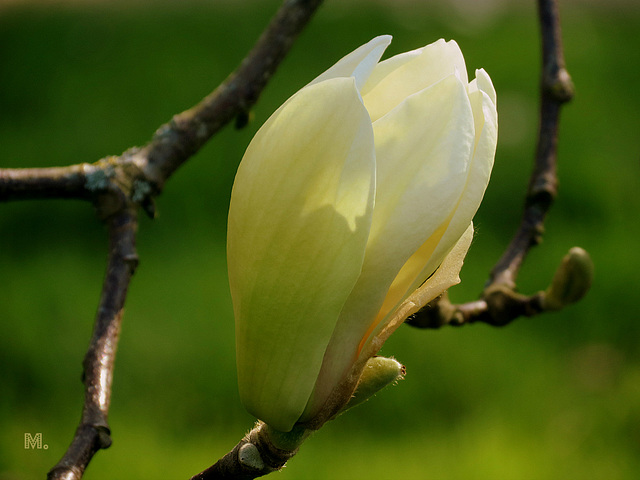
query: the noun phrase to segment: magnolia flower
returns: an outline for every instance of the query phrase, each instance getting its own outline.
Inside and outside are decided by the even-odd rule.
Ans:
[[[476,78],[469,83],[462,54],[455,41],[442,41],[378,62],[392,37],[379,36],[349,54],[286,101],[257,132],[239,166],[232,192],[228,226],[228,269],[236,323],[237,367],[241,400],[249,412],[279,431],[290,431],[296,423],[313,424],[316,418],[333,414],[348,400],[367,360],[378,352],[384,340],[406,317],[459,281],[458,273],[472,236],[471,222],[483,196],[492,168],[497,136],[496,94],[485,70],[476,70]]]

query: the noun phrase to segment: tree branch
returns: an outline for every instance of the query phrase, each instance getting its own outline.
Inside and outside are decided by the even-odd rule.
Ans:
[[[194,476],[189,480],[251,480],[275,471],[282,469],[288,460],[297,453],[299,446],[311,432],[297,425],[292,432],[284,433],[274,431],[267,425],[259,421],[254,428],[228,453],[209,468]]]
[[[49,480],[79,480],[96,452],[111,445],[108,417],[115,356],[128,285],[137,265],[135,245],[138,206],[153,215],[152,198],[159,194],[172,174],[226,124],[249,111],[299,34],[323,0],[286,0],[254,47],[241,64],[220,86],[197,105],[173,117],[171,121],[158,129],[149,143],[141,148],[133,148],[116,157],[108,157],[95,163],[40,169],[0,169],[0,201],[40,198],[75,198],[93,201],[100,216],[108,225],[110,242],[107,270],[90,345],[84,360],[85,399],[81,420],[69,449],[48,475]],[[539,0],[539,15],[542,31],[543,70],[541,84],[540,126],[535,164],[528,188],[523,215],[518,231],[491,273],[488,284],[479,300],[453,306],[446,295],[406,321],[421,328],[437,328],[444,325],[460,325],[479,321],[495,325],[503,325],[520,316],[535,315],[563,303],[548,303],[549,291],[527,296],[516,293],[516,278],[529,249],[540,241],[546,215],[556,195],[556,150],[560,107],[573,95],[573,88],[564,64],[556,0]],[[298,449],[294,442],[289,449],[278,435],[259,423],[232,451],[191,480],[234,479],[251,479],[281,468]]]
[[[96,206],[99,217],[108,224],[110,241],[108,265],[92,338],[84,362],[85,399],[80,423],[69,448],[58,464],[48,473],[48,480],[80,480],[96,451],[110,446],[111,442],[107,420],[116,350],[128,285],[136,267],[135,235],[137,228],[137,211],[139,206],[152,216],[154,212],[153,198],[160,193],[167,179],[208,140],[234,117],[247,113],[291,47],[295,39],[308,22],[323,0],[285,0],[281,7],[261,37],[237,70],[219,87],[196,106],[174,117],[171,122],[159,128],[150,143],[141,149],[133,148],[116,157],[107,157],[94,163],[41,169],[0,169],[0,201],[43,198],[73,198],[89,200]]]
[[[280,8],[252,49],[239,66],[222,84],[195,106],[173,117],[171,121],[157,129],[151,141],[143,147],[130,149],[118,157],[109,157],[93,164],[87,164],[41,169],[0,169],[0,201],[40,198],[67,198],[94,199],[97,192],[107,187],[111,177],[122,175],[124,169],[125,182],[137,187],[133,200],[144,205],[151,197],[160,193],[167,179],[216,133],[237,116],[246,114],[257,101],[260,94],[277,69],[298,36],[321,4],[323,0],[285,0]]]
[[[172,121],[160,127],[151,142],[140,150],[135,150],[131,152],[135,162],[144,173],[145,178],[153,184],[155,190],[160,191],[168,178],[192,155],[226,124],[239,115],[246,114],[256,102],[260,94],[291,47],[294,41],[321,4],[323,0],[286,0],[282,6],[238,69],[227,78],[220,86],[197,105],[173,117]]]
[[[493,269],[490,276],[490,283],[507,285],[513,288],[520,268],[530,248],[540,243],[544,229],[544,220],[557,194],[557,177],[556,173],[558,128],[561,105],[573,98],[573,85],[565,66],[561,35],[561,30],[556,0],[538,0],[538,7],[542,44],[542,71],[540,89],[541,104],[538,141],[534,167],[529,183],[523,216],[518,230],[502,257]]]
[[[85,398],[81,420],[71,445],[61,460],[49,471],[48,480],[79,480],[93,456],[98,450],[109,447],[111,443],[110,434],[107,418],[110,402],[114,363],[128,285],[137,265],[138,260],[135,248],[135,238],[137,227],[137,218],[135,205],[121,210],[107,220],[110,240],[107,269],[91,341],[83,363],[83,382],[85,386]]]
[[[527,296],[515,292],[515,280],[521,265],[530,248],[539,243],[546,215],[555,197],[557,188],[556,171],[556,150],[560,106],[571,98],[573,89],[570,78],[564,66],[559,23],[555,0],[539,0],[539,14],[542,31],[543,69],[541,84],[541,111],[537,153],[526,197],[524,212],[520,226],[511,243],[491,273],[490,280],[480,300],[456,306],[450,302],[446,293],[406,320],[408,324],[422,328],[438,328],[444,325],[458,326],[479,321],[498,326],[504,325],[521,316],[532,316],[547,310],[557,309],[582,297],[590,285],[591,264],[587,253],[580,249],[574,249],[566,256],[557,272],[551,287],[546,291]],[[264,433],[258,425],[227,454],[211,467],[195,476],[190,480],[237,479],[252,479],[281,468],[288,458],[284,455],[273,465],[262,462],[263,457],[269,458],[269,444],[255,440],[256,436]],[[241,453],[251,452],[248,463]],[[293,456],[297,450],[283,453]]]
[[[90,191],[85,188],[87,170],[92,167],[86,163],[67,167],[37,168],[9,169],[0,169],[0,201],[4,201],[43,198],[81,198],[86,199],[90,198]]]
[[[565,65],[561,35],[561,29],[556,0],[537,0],[542,44],[542,70],[540,86],[540,118],[536,156],[526,195],[522,218],[518,229],[502,256],[492,270],[480,300],[458,305],[451,304],[447,296],[437,299],[407,320],[408,324],[421,328],[438,328],[445,325],[460,325],[477,322],[481,322],[496,326],[504,326],[520,316],[532,316],[552,308],[545,305],[545,291],[529,296],[522,295],[516,292],[516,280],[521,266],[531,247],[540,243],[544,229],[544,221],[557,193],[557,177],[556,172],[559,117],[561,106],[573,97],[573,86]],[[587,253],[583,251],[580,261],[589,262]]]

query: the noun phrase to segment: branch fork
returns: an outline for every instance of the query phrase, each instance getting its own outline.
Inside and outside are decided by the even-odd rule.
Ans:
[[[227,123],[236,118],[239,124],[245,123],[250,109],[301,31],[322,2],[318,0],[285,0],[264,33],[236,71],[197,105],[176,116],[158,129],[149,144],[94,162],[54,168],[0,169],[0,201],[31,199],[64,198],[88,200],[96,207],[98,216],[109,228],[109,250],[106,273],[90,344],[83,363],[85,396],[80,424],[66,453],[48,475],[49,480],[80,480],[94,453],[111,445],[108,417],[114,364],[127,290],[138,263],[135,242],[140,208],[153,218],[155,214],[154,200],[174,172]],[[542,58],[540,125],[535,163],[526,195],[522,220],[510,244],[491,272],[480,299],[457,305],[451,303],[446,293],[409,317],[405,322],[420,328],[435,328],[481,322],[496,326],[507,325],[516,318],[559,309],[580,299],[590,286],[594,268],[587,253],[580,249],[572,249],[562,262],[548,288],[529,296],[518,293],[516,281],[521,266],[530,248],[540,243],[544,230],[544,221],[557,193],[556,159],[559,113],[562,105],[573,97],[573,86],[564,62],[556,0],[537,0],[542,36]],[[291,433],[276,432],[260,422],[231,451],[211,467],[191,479],[197,480],[254,478],[282,468],[312,430],[298,424]]]
[[[115,356],[128,285],[138,263],[135,241],[140,208],[152,218],[155,214],[154,198],[160,194],[167,180],[220,129],[236,117],[245,117],[300,33],[322,2],[318,0],[286,0],[249,54],[235,72],[199,104],[177,115],[169,122],[158,129],[149,143],[143,147],[130,149],[119,156],[108,156],[94,163],[83,163],[66,167],[11,169],[0,169],[0,201],[52,198],[84,199],[94,204],[98,216],[108,227],[110,243],[106,274],[91,341],[83,364],[84,372],[85,398],[81,420],[70,446],[64,456],[48,474],[50,480],[79,480],[95,453],[111,445],[110,430],[107,421]]]

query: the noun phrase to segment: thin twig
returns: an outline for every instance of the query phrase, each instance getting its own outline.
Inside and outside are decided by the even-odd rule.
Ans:
[[[573,97],[573,86],[565,65],[561,35],[561,29],[556,0],[537,0],[542,44],[542,70],[540,88],[540,120],[536,156],[525,200],[523,215],[518,229],[504,253],[492,270],[487,284],[480,300],[458,305],[451,304],[446,296],[432,303],[406,321],[411,325],[423,328],[438,328],[444,325],[460,325],[477,322],[487,323],[496,326],[502,326],[521,316],[530,316],[538,314],[545,310],[542,300],[543,292],[528,296],[516,293],[516,279],[521,266],[530,248],[540,243],[544,229],[544,221],[557,193],[557,177],[556,173],[558,129],[561,106]]]
[[[239,66],[222,84],[195,106],[173,117],[171,121],[157,129],[151,141],[143,147],[130,149],[118,157],[110,157],[97,163],[46,169],[0,169],[0,201],[19,199],[51,197],[92,199],[102,186],[108,183],[101,180],[121,175],[121,171],[126,170],[127,183],[148,186],[138,191],[141,196],[136,203],[143,203],[151,197],[160,193],[167,179],[215,134],[237,116],[246,114],[254,104],[301,32],[321,4],[323,0],[285,0],[280,8],[252,49]],[[83,178],[88,167],[92,172],[88,182]]]
[[[90,165],[84,164],[65,167],[39,168],[7,169],[0,169],[0,201],[42,198],[81,198],[86,199],[90,198],[90,191],[85,188],[86,180],[86,172]]]
[[[194,476],[189,480],[251,480],[282,469],[288,460],[297,453],[299,443],[286,447],[282,445],[276,446],[273,433],[265,423],[258,422],[254,428],[229,452],[225,455],[212,466]],[[299,442],[310,433],[301,428]]]
[[[444,326],[461,326],[477,322],[484,323],[494,326],[502,326],[506,325],[515,319],[522,316],[530,317],[544,312],[543,291],[527,297],[507,288],[495,290],[485,298],[461,304],[452,304],[446,293],[440,298],[433,301],[418,312],[408,317],[405,323],[418,328],[438,329]]]
[[[110,402],[114,363],[128,285],[137,265],[137,256],[135,248],[135,238],[137,227],[137,209],[133,206],[122,210],[107,220],[110,240],[107,269],[91,341],[83,363],[83,382],[85,386],[85,398],[81,420],[71,445],[61,460],[49,471],[48,480],[79,480],[93,456],[98,450],[109,447],[111,443],[110,434],[107,418]]]
[[[491,272],[490,284],[503,284],[514,288],[519,270],[530,248],[540,243],[544,228],[544,220],[557,194],[557,177],[556,172],[559,117],[561,106],[573,97],[573,86],[565,65],[561,35],[561,30],[556,0],[538,0],[538,6],[542,43],[542,70],[540,90],[541,99],[539,133],[534,167],[529,183],[522,220],[518,231],[503,255]]]
[[[89,199],[93,201],[100,217],[108,223],[110,235],[110,251],[107,271],[93,334],[84,362],[85,399],[81,421],[69,448],[61,460],[48,474],[48,480],[79,480],[96,452],[111,445],[110,432],[107,421],[116,349],[128,285],[136,267],[135,234],[137,227],[137,210],[139,206],[152,215],[153,211],[152,198],[159,193],[168,178],[213,135],[237,115],[245,113],[254,103],[299,34],[320,4],[322,0],[286,0],[257,43],[238,69],[217,89],[196,106],[174,117],[170,123],[161,127],[149,144],[141,149],[131,149],[119,157],[108,157],[90,165],[85,164],[67,167],[44,169],[0,169],[0,200],[52,197]]]
[[[115,355],[127,289],[137,263],[135,248],[136,214],[139,204],[150,212],[149,199],[161,192],[167,179],[229,121],[248,112],[299,34],[322,2],[318,0],[286,0],[253,49],[234,73],[212,93],[196,106],[176,116],[167,124],[159,128],[150,143],[139,149],[130,149],[119,157],[113,157],[94,163],[47,169],[0,169],[0,201],[48,197],[89,199],[95,203],[101,216],[109,224],[110,250],[106,276],[93,334],[84,363],[85,400],[81,421],[70,447],[58,464],[49,472],[48,479],[79,480],[94,454],[111,443],[107,420]],[[520,267],[530,248],[539,242],[545,217],[556,194],[556,146],[560,106],[572,97],[571,81],[565,69],[555,0],[539,0],[539,11],[542,30],[543,64],[540,131],[535,165],[529,186],[521,225],[508,248],[491,273],[490,281],[480,300],[453,306],[446,297],[414,316],[410,322],[423,327],[436,327],[481,321],[501,326],[520,315],[534,315],[544,310],[539,294],[527,297],[515,293],[515,282]],[[269,450],[255,434],[244,439],[220,461],[194,478],[253,478],[282,467],[286,455],[272,462],[268,455]],[[256,448],[260,461],[268,460],[262,469],[254,456]]]

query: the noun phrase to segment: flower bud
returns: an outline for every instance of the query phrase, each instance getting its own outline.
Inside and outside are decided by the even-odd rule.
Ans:
[[[591,286],[593,279],[593,275],[594,265],[588,253],[583,249],[579,247],[573,247],[563,259],[555,274],[551,284],[545,292],[543,299],[543,307],[547,310],[559,310],[566,306],[578,301],[587,293]]]
[[[427,303],[459,280],[458,273],[472,236],[471,222],[483,196],[491,172],[497,140],[496,94],[485,70],[476,70],[476,78],[469,83],[462,53],[454,41],[441,41],[379,62],[392,37],[380,36],[353,51],[287,100],[258,131],[243,157],[234,183],[229,214],[227,248],[230,286],[236,322],[236,345],[240,398],[248,410],[273,428],[287,433],[297,424],[315,424],[313,420],[339,410],[347,402],[366,363],[411,310]]]
[[[362,403],[381,390],[385,387],[404,378],[406,371],[404,366],[395,359],[378,356],[375,356],[368,359],[362,372],[353,396],[345,406],[345,410]]]

